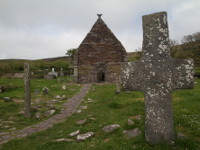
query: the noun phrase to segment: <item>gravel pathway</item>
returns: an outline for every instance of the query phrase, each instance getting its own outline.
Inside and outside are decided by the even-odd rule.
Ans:
[[[48,119],[44,121],[34,125],[27,127],[23,129],[10,132],[6,132],[0,133],[0,144],[3,144],[7,142],[12,139],[19,138],[21,138],[32,134],[37,132],[45,130],[53,126],[54,124],[65,121],[67,116],[68,117],[71,116],[76,110],[87,93],[88,92],[91,85],[89,84],[84,84],[80,92],[78,94],[71,98],[67,100],[67,101],[63,106],[64,109],[60,112],[60,114],[55,115]]]

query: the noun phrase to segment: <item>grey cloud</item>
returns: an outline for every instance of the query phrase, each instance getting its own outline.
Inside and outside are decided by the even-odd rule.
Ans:
[[[96,13],[103,13],[102,18],[108,26],[123,44],[127,51],[133,51],[137,48],[142,46],[142,15],[164,10],[168,12],[170,31],[170,37],[177,40],[180,40],[182,36],[199,31],[200,21],[197,16],[200,16],[200,0],[153,0],[149,1],[143,0],[125,0],[121,1],[115,0],[41,0],[19,0],[15,1],[11,0],[0,0],[0,59],[5,58],[40,58],[64,55],[67,49],[80,46],[79,45],[91,28],[97,18]]]

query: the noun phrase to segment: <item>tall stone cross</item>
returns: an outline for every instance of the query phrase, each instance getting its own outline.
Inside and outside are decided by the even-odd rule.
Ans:
[[[144,92],[145,106],[145,139],[148,143],[152,144],[156,144],[160,143],[165,142],[169,143],[174,142],[174,127],[173,123],[172,100],[172,92],[177,89],[193,88],[193,60],[180,60],[171,58],[170,54],[169,39],[168,30],[167,15],[166,11],[153,14],[143,16],[143,50],[144,54],[140,61],[135,62],[123,63],[122,66],[122,84],[123,88],[130,90],[136,91],[140,91]]]

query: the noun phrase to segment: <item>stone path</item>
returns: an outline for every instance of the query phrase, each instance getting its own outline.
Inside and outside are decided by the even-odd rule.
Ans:
[[[85,84],[79,93],[73,97],[69,99],[68,100],[63,106],[64,109],[60,112],[60,114],[55,115],[48,119],[44,121],[34,125],[27,127],[23,129],[10,132],[8,132],[0,133],[0,144],[3,144],[7,142],[12,139],[19,138],[21,138],[32,134],[37,132],[45,130],[53,126],[54,124],[65,121],[66,117],[68,117],[72,115],[76,110],[87,93],[88,92],[91,85],[89,84]]]

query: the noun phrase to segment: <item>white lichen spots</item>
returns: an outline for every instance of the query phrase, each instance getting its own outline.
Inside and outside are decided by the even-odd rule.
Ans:
[[[159,45],[159,49],[163,51],[165,51],[167,49],[167,45],[166,45],[162,43],[160,44]]]
[[[189,65],[193,65],[193,60],[189,59],[187,61]]]
[[[131,62],[128,62],[128,65],[131,66]]]
[[[182,82],[178,82],[178,86],[181,87],[185,86],[184,85],[184,83]]]
[[[146,53],[146,55],[149,55],[149,53]]]
[[[170,92],[168,90],[170,90],[171,92],[173,84],[172,83],[172,72],[170,71],[168,71],[168,79],[166,85],[167,89],[166,88],[166,92]]]
[[[150,31],[153,30],[153,27],[148,27],[148,28]]]
[[[149,89],[151,90],[147,90],[147,98],[148,96],[147,100],[148,98],[153,99],[151,98],[155,97],[156,91],[155,93],[155,89]]]
[[[161,26],[160,19],[156,19],[155,22],[159,23],[157,24],[157,28],[161,28]]]
[[[187,60],[187,64],[183,64],[177,67],[176,68],[177,71],[179,75],[177,79],[178,83],[177,81],[177,87],[180,88],[181,88],[192,83],[193,81],[193,61],[191,60]]]
[[[146,47],[147,48],[153,45],[153,43],[149,42]]]
[[[166,24],[167,24],[167,18],[166,14],[163,14],[163,23]]]
[[[165,33],[166,31],[166,29],[162,28],[161,28],[158,30],[162,33]]]
[[[152,63],[151,64],[150,62],[149,67],[152,68]]]
[[[185,64],[186,74],[186,80],[189,84],[193,78],[193,70],[192,72],[193,66],[191,64],[187,64],[186,66]]]
[[[149,73],[153,76],[155,76],[155,72],[151,72]]]
[[[124,77],[127,79],[129,79],[130,74],[130,70],[127,66],[126,70],[125,68],[123,72],[124,73]]]
[[[159,32],[160,32],[166,37],[168,37],[168,32],[167,28],[159,28]]]

